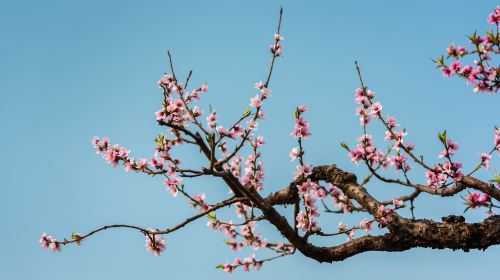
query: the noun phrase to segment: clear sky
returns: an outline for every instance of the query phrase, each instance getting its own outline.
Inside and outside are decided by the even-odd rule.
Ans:
[[[288,153],[295,143],[289,136],[293,126],[292,113],[296,105],[308,104],[313,137],[305,144],[307,161],[314,164],[337,164],[343,169],[362,175],[367,171],[353,165],[338,143],[345,140],[352,145],[361,133],[354,111],[353,91],[358,85],[352,61],[359,60],[367,84],[377,92],[385,111],[394,115],[409,132],[408,137],[427,158],[436,160],[440,147],[435,134],[447,127],[448,135],[462,146],[457,156],[470,170],[478,160],[478,154],[492,146],[493,125],[499,125],[498,96],[475,95],[463,80],[443,78],[430,59],[443,53],[450,42],[466,44],[465,34],[490,28],[485,19],[497,3],[493,1],[162,1],[5,1],[0,2],[0,118],[2,122],[0,145],[4,160],[0,161],[0,235],[3,245],[0,251],[0,279],[164,279],[227,278],[246,279],[263,278],[303,279],[309,277],[324,279],[398,278],[417,279],[424,277],[455,279],[498,275],[499,246],[480,252],[465,253],[442,250],[416,249],[402,253],[364,253],[340,263],[321,264],[297,254],[265,265],[261,272],[227,274],[213,267],[237,256],[245,257],[249,252],[233,253],[223,243],[224,235],[208,230],[203,219],[167,237],[167,251],[158,258],[145,252],[143,235],[127,230],[106,231],[86,241],[80,246],[66,246],[60,254],[41,250],[37,241],[44,230],[61,239],[73,232],[85,232],[106,224],[125,223],[162,229],[176,224],[192,213],[185,200],[171,197],[159,179],[114,169],[95,154],[90,141],[94,135],[104,136],[131,149],[136,157],[149,157],[153,150],[153,138],[163,130],[155,125],[154,113],[161,105],[161,94],[155,83],[167,69],[166,50],[173,52],[178,76],[194,68],[193,84],[208,82],[210,93],[203,106],[213,105],[227,122],[238,117],[255,94],[254,83],[265,78],[269,57],[267,47],[271,42],[280,5],[285,9],[283,22],[284,58],[278,61],[271,84],[273,95],[266,105],[267,120],[258,128],[268,143],[263,148],[267,174],[265,191],[272,191],[288,184],[296,166],[289,162]],[[417,217],[439,219],[442,215],[463,213],[460,199],[436,199],[424,196],[417,201]],[[224,196],[226,189],[218,180],[202,179],[187,182],[187,186],[198,192],[206,192],[209,203]],[[380,199],[388,198],[408,190],[373,182],[369,187]],[[321,224],[333,228],[340,220],[357,224],[360,219],[323,214]],[[271,240],[279,240],[279,236],[270,225],[264,223],[258,227]],[[186,151],[183,160],[202,165],[199,153]],[[485,219],[483,211],[467,213],[467,221]],[[423,172],[417,170],[413,177],[425,180]],[[324,245],[338,244],[342,240],[322,241]],[[486,180],[491,176],[482,171],[477,175]]]

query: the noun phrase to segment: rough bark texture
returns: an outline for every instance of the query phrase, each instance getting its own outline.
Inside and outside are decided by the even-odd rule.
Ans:
[[[263,211],[266,218],[272,224],[304,255],[320,262],[329,262],[340,261],[357,254],[369,251],[378,251],[397,252],[419,247],[438,249],[448,249],[468,251],[472,249],[484,250],[490,246],[500,244],[500,215],[492,216],[482,222],[467,224],[462,216],[453,216],[443,217],[443,222],[437,222],[429,220],[413,220],[404,218],[395,213],[391,213],[392,222],[388,224],[389,233],[379,236],[366,236],[348,242],[338,246],[326,247],[319,247],[309,243],[307,239],[297,234],[287,221],[272,205],[292,204],[297,200],[296,185],[301,183],[300,179],[293,182],[286,188],[271,194],[264,199],[257,193],[247,189],[240,185],[237,179],[228,175],[224,179],[238,189],[244,189],[244,194]],[[376,218],[382,216],[377,207],[382,204],[369,194],[366,189],[358,184],[355,175],[344,171],[333,165],[315,167],[309,178],[314,181],[325,181],[333,184],[341,189],[351,199],[355,200],[365,209]],[[494,198],[498,197],[499,191],[488,184],[471,177],[465,177],[463,181],[455,186],[435,192],[428,193],[444,196],[449,196],[467,188],[477,189],[489,194]]]

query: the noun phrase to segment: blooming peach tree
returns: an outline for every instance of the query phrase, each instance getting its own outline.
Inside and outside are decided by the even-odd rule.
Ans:
[[[355,147],[341,143],[353,163],[365,165],[370,173],[362,180],[334,165],[313,166],[307,163],[304,145],[311,135],[309,122],[305,119],[308,109],[303,105],[297,107],[294,113],[294,126],[290,136],[297,140],[297,146],[291,148],[290,159],[298,163],[292,181],[284,188],[263,196],[265,173],[260,151],[265,142],[264,137],[258,134],[258,124],[264,117],[264,105],[271,96],[270,82],[275,62],[282,57],[281,10],[277,30],[269,47],[271,58],[269,70],[264,80],[255,84],[256,93],[239,119],[224,127],[215,108],[206,112],[194,104],[209,93],[206,83],[189,90],[191,71],[183,84],[177,78],[169,52],[170,73],[162,76],[157,83],[162,92],[162,107],[155,113],[157,124],[165,128],[165,133],[156,136],[153,156],[148,159],[134,159],[125,147],[111,144],[109,139],[94,137],[92,142],[98,154],[115,167],[122,165],[125,170],[163,177],[166,188],[172,196],[184,196],[196,214],[169,228],[155,229],[123,224],[108,225],[86,233],[75,233],[61,241],[43,233],[40,242],[42,248],[60,252],[62,246],[81,243],[93,235],[111,228],[130,228],[144,234],[146,251],[160,256],[167,248],[165,236],[199,219],[206,219],[208,227],[227,236],[226,244],[235,252],[247,247],[270,250],[274,255],[268,258],[258,258],[253,254],[242,259],[238,257],[217,267],[229,273],[240,267],[245,271],[262,268],[263,263],[299,252],[320,262],[340,261],[360,253],[371,251],[403,251],[418,247],[459,249],[466,251],[473,249],[485,249],[492,245],[500,244],[500,216],[494,214],[500,200],[500,175],[495,173],[489,182],[472,177],[481,168],[491,170],[490,158],[500,153],[500,128],[493,131],[491,148],[479,155],[477,165],[470,171],[465,171],[462,164],[453,157],[460,146],[444,132],[437,134],[443,148],[434,163],[416,153],[416,146],[406,139],[407,133],[393,117],[385,113],[374,92],[364,83],[359,66],[355,63],[361,86],[355,90],[355,101],[362,131]],[[492,93],[499,91],[500,69],[494,66],[492,57],[499,52],[499,39],[500,5],[487,19],[496,28],[482,37],[475,33],[469,37],[472,48],[449,46],[447,58],[441,56],[435,61],[446,77],[454,75],[465,79],[474,85],[474,91]],[[462,195],[466,209],[483,209],[487,218],[477,223],[466,223],[463,216],[446,216],[440,222],[414,218],[414,200],[421,195],[448,196]],[[225,200],[209,203],[206,193],[193,194],[183,185],[183,180],[202,176],[219,177],[231,191]],[[388,184],[397,184],[408,188],[410,194],[383,201],[376,199],[364,186],[373,178]],[[338,224],[338,228],[332,231],[321,228],[319,217],[323,214],[347,215],[359,211],[366,216],[356,225]],[[176,148],[183,145],[199,149],[206,160],[206,167],[191,170],[173,153]],[[325,248],[311,243],[310,236],[326,237],[345,235],[348,241],[338,245]],[[270,241],[256,231],[257,223],[267,221],[283,236],[282,240]],[[380,148],[367,130],[375,122],[385,129],[385,148]],[[237,222],[224,220],[216,214],[224,207],[234,207]],[[425,170],[420,183],[409,179],[414,166]],[[464,65],[461,60],[473,56],[473,65]],[[406,207],[410,208],[406,217],[397,210]],[[392,169],[396,172],[387,177],[385,169]],[[288,210],[277,206],[288,206]]]

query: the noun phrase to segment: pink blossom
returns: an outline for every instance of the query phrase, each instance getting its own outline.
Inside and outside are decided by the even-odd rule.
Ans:
[[[260,110],[258,110],[257,114],[257,118],[261,119],[265,119],[264,113],[262,109]]]
[[[274,37],[276,41],[282,41],[284,38],[280,35],[276,33],[275,32]]]
[[[261,106],[262,105],[262,101],[259,96],[260,95],[256,95],[255,97],[250,99],[250,106],[255,107],[256,107],[256,108]]]
[[[55,238],[51,236],[47,236],[45,232],[43,232],[39,241],[40,245],[43,249],[49,249],[54,252],[60,252],[61,250],[61,246],[60,242],[55,239]]]
[[[438,165],[436,165],[433,171],[427,171],[426,174],[427,179],[428,177],[427,183],[433,188],[437,188],[439,184],[441,184],[445,183],[447,179],[447,175],[444,173],[442,168]]]
[[[341,221],[338,225],[339,231],[343,231],[347,230],[347,228],[348,226]]]
[[[388,115],[387,118],[387,123],[388,125],[391,129],[400,126],[397,123],[395,118],[391,116]]]
[[[298,154],[298,149],[295,147],[294,147],[289,154],[289,155],[291,159],[291,161],[295,160],[297,158]]]
[[[308,111],[308,107],[307,109],[306,105],[300,105],[297,109],[299,113],[304,113]]]
[[[480,155],[481,159],[481,165],[485,167],[487,169],[485,170],[490,170],[490,163],[491,155],[485,153],[481,153]]]
[[[241,126],[239,125],[235,125],[231,130],[229,133],[229,134],[231,138],[236,139],[238,137],[243,137],[244,133],[245,133],[245,129]]]
[[[310,175],[312,174],[312,166],[306,163],[302,164],[304,165],[299,165],[298,164],[297,169],[294,175],[294,179],[297,179],[303,176],[306,178]]]
[[[295,124],[294,129],[291,134],[294,138],[300,138],[308,139],[311,135],[311,133],[309,131],[309,122],[305,120],[302,118],[296,118],[295,120]]]
[[[52,238],[50,243],[49,246],[50,250],[52,250],[54,252],[59,252],[61,251],[61,247],[60,243],[56,239]]]
[[[264,87],[261,91],[263,99],[271,97],[271,90],[267,88]]]
[[[303,232],[307,232],[308,231],[310,226],[309,219],[307,213],[300,211],[296,218],[297,222],[297,228],[303,231]]]
[[[161,236],[156,234],[148,234],[146,238],[145,243],[146,251],[154,255],[159,256],[166,248],[166,243],[165,239]],[[148,229],[149,231],[153,231],[152,229]]]
[[[229,131],[228,131],[223,128],[223,126],[217,126],[216,129],[217,133],[222,136],[230,136],[230,135]]]
[[[491,204],[491,197],[487,194],[482,194],[475,192],[473,192],[469,194],[469,195],[466,199],[466,204],[467,202],[468,206],[474,209],[480,207],[489,207]]]
[[[395,208],[396,209],[400,208],[404,206],[404,202],[402,200],[398,200],[394,198],[392,199],[392,203]]]
[[[259,83],[255,83],[255,88],[259,89],[260,90],[264,89],[264,85],[262,81],[257,82]]]
[[[450,150],[450,154],[453,154],[453,152],[459,149],[459,145],[451,140],[450,138],[447,142],[448,146],[448,147]]]
[[[237,216],[241,218],[244,217],[247,212],[251,210],[251,207],[247,206],[247,205],[240,202],[238,202],[234,205],[236,205],[236,212]]]
[[[109,145],[109,138],[107,137],[105,137],[101,140],[96,136],[95,135],[92,141],[92,142],[97,154],[101,154],[108,149]]]
[[[357,165],[359,161],[363,158],[363,152],[361,150],[357,149],[355,150],[349,151],[349,156],[351,159],[351,161]]]
[[[282,56],[282,47],[280,43],[276,43],[269,46],[269,48],[270,52],[274,54],[275,56],[280,57]]]
[[[380,102],[378,102],[374,103],[371,107],[371,114],[373,115],[377,115],[381,112],[382,108],[382,104],[381,106]]]
[[[355,91],[355,102],[359,104],[364,105],[366,102],[367,104],[367,98],[363,92],[360,88],[357,88]]]
[[[208,91],[208,87],[206,83],[202,84],[202,86],[200,87],[200,91],[204,93],[207,93]]]
[[[173,81],[173,77],[170,75],[164,74],[158,82],[159,87],[160,86],[163,85],[167,85],[172,83]]]
[[[223,269],[225,272],[232,273],[234,271],[235,267],[233,267],[230,263],[226,262],[223,267]]]
[[[442,72],[444,77],[450,78],[453,74],[455,72],[451,72],[453,71],[449,68],[445,66],[441,68]]]
[[[462,63],[458,62],[452,62],[450,66],[450,68],[451,72],[456,73],[458,73],[460,70],[462,66]]]
[[[500,22],[500,6],[497,6],[494,12],[494,13],[489,14],[488,19],[488,23],[493,24],[494,24],[498,25]]]
[[[166,188],[167,187],[170,191],[170,192],[174,197],[177,196],[178,190],[178,186],[181,180],[182,179],[176,178],[171,179],[167,178],[165,181]]]
[[[360,228],[366,232],[371,231],[369,230],[373,230],[373,221],[370,221],[366,218],[364,218],[360,223]]]
[[[256,130],[258,126],[258,123],[252,119],[247,121],[248,129],[251,130]]]
[[[150,165],[157,169],[163,169],[163,162],[159,161],[156,157],[153,157],[151,160]]]
[[[194,201],[190,201],[190,204],[193,209],[194,209],[198,206],[200,207],[200,211],[205,211],[209,209],[209,205],[205,202],[205,193],[200,193],[202,194],[197,194],[193,196]]]
[[[211,112],[211,113],[207,118],[207,125],[210,130],[216,127],[217,119],[217,112],[215,110]]]
[[[252,146],[256,148],[258,148],[264,144],[265,144],[265,142],[263,138],[264,137],[259,135],[255,141],[256,142],[252,142]]]
[[[192,111],[192,112],[194,116],[195,117],[202,116],[204,114],[203,110],[201,110],[198,106],[194,106],[193,110]]]
[[[45,232],[43,232],[41,237],[39,241],[40,242],[40,246],[44,249],[48,249],[51,242],[51,236],[47,236]]]
[[[349,230],[347,234],[348,236],[347,240],[350,241],[352,240],[356,231],[356,229],[352,229],[350,230]]]

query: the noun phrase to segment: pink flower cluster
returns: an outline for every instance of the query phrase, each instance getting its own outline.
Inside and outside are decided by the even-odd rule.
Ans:
[[[356,103],[362,105],[356,109],[356,113],[360,118],[360,123],[362,126],[367,125],[370,121],[372,117],[377,117],[381,115],[382,105],[379,103],[372,103],[372,101],[375,97],[375,92],[369,90],[357,88],[355,95],[355,99]]]
[[[262,136],[258,136],[254,142],[252,136],[248,140],[252,145],[254,153],[249,155],[245,162],[246,166],[244,169],[245,173],[243,177],[240,178],[240,183],[244,185],[249,185],[258,191],[263,190],[263,182],[265,178],[264,167],[263,162],[257,160],[262,155],[256,149],[265,143]]]
[[[49,249],[54,252],[59,252],[61,251],[61,247],[60,242],[55,239],[55,238],[51,236],[47,236],[45,232],[43,232],[41,237],[39,241],[40,245],[43,249]]]
[[[297,185],[298,193],[302,196],[305,210],[300,212],[297,217],[297,228],[301,229],[304,232],[313,231],[317,231],[321,229],[318,226],[318,221],[313,217],[318,217],[320,214],[316,205],[316,201],[319,199],[322,200],[327,197],[328,193],[325,187],[321,186],[315,182],[312,182],[309,177],[306,181],[299,185]]]
[[[215,109],[214,111],[212,111],[210,115],[206,118],[207,122],[207,126],[209,130],[211,130],[216,127],[217,123],[217,113]]]
[[[228,262],[220,266],[225,272],[232,273],[236,268],[240,266],[243,267],[244,271],[248,272],[251,269],[260,270],[263,264],[263,261],[256,260],[255,258],[255,254],[253,254],[243,260],[242,261],[239,257],[235,258],[232,264]]]
[[[213,217],[207,224],[211,229],[223,232],[227,236],[230,238],[226,243],[232,251],[238,251],[245,247],[252,246],[254,250],[256,250],[270,246],[267,240],[263,238],[261,234],[255,233],[256,223],[252,221],[247,224],[239,226],[238,229],[231,221],[228,223],[223,223]],[[239,236],[242,240],[238,240]]]
[[[164,104],[160,110],[155,113],[157,121],[183,126],[187,126],[189,122],[194,122],[196,118],[203,115],[203,111],[196,106],[194,106],[192,110],[188,108],[188,105],[200,99],[200,94],[208,92],[208,87],[206,84],[202,84],[199,88],[194,89],[190,92],[187,92],[185,86],[177,81],[175,79],[172,75],[165,74],[158,82],[159,87],[162,88],[165,97]],[[172,96],[177,92],[177,97]]]
[[[459,145],[455,142],[454,142],[450,139],[448,139],[445,146],[445,150],[444,150],[440,153],[439,158],[448,158],[455,154],[453,153],[459,149]]]
[[[382,228],[392,221],[392,217],[389,214],[393,213],[396,210],[387,207],[383,205],[379,205],[378,209],[381,215],[378,220],[379,224],[379,228]]]
[[[491,66],[492,62],[491,55],[499,52],[499,46],[500,42],[498,38],[498,31],[495,32],[487,32],[487,35],[482,37],[475,33],[469,37],[472,46],[471,50],[467,50],[464,46],[460,46],[456,47],[452,44],[447,50],[447,58],[451,58],[456,59],[451,64],[447,65],[443,56],[439,57],[435,62],[442,72],[444,76],[449,78],[454,75],[465,78],[468,84],[473,83],[475,92],[485,92],[490,93],[499,91],[500,85],[500,72],[499,67]],[[500,13],[500,6],[497,6],[494,12],[489,15],[488,20],[489,24],[495,24],[498,28]],[[477,55],[477,59],[473,61],[474,65],[464,65],[459,59],[472,54]]]
[[[462,166],[462,164],[457,162],[446,162],[439,165],[434,166],[433,170],[426,171],[427,183],[430,187],[437,188],[446,182],[448,178],[452,179],[456,182],[461,181],[464,175],[463,172],[459,170]]]
[[[375,147],[373,140],[371,135],[366,134],[357,138],[358,144],[355,149],[351,150],[349,153],[350,158],[353,163],[358,164],[360,160],[365,160],[372,164],[378,163],[384,160],[384,166],[387,166],[382,152]]]
[[[275,43],[269,46],[269,49],[271,53],[275,56],[281,57],[282,55],[282,46],[280,42],[284,39],[281,35],[277,34],[274,34],[275,42]]]
[[[216,130],[218,134],[222,137],[229,137],[233,139],[235,139],[239,137],[243,137],[245,132],[245,130],[242,126],[238,125],[234,125],[229,131],[224,129],[223,126],[217,126]]]
[[[466,203],[470,208],[474,209],[480,207],[490,207],[491,205],[491,197],[487,194],[481,194],[476,192],[472,192],[468,194],[470,195],[466,198]]]
[[[308,139],[311,135],[310,131],[309,130],[309,122],[300,117],[302,113],[307,112],[307,107],[304,105],[302,105],[298,107],[297,112],[295,120],[294,118],[295,124],[294,129],[290,135],[294,138],[299,138]]]
[[[499,25],[500,21],[500,6],[497,6],[493,13],[491,13],[488,17],[488,23],[493,24]]]
[[[108,137],[104,137],[102,140],[95,136],[92,141],[97,153],[102,155],[106,161],[116,167],[121,161],[125,167],[126,172],[132,170],[145,172],[149,174],[154,174],[154,172],[150,170],[148,166],[160,170],[159,172],[166,174],[165,184],[167,188],[173,196],[177,195],[178,190],[177,188],[181,180],[180,178],[175,177],[176,173],[176,169],[181,162],[179,159],[174,159],[170,157],[169,150],[173,147],[182,143],[180,140],[170,140],[163,138],[160,144],[161,147],[157,147],[156,152],[149,163],[146,159],[135,160],[134,158],[129,157],[129,150],[118,145],[110,146]],[[168,168],[164,171],[164,162],[169,162]]]

